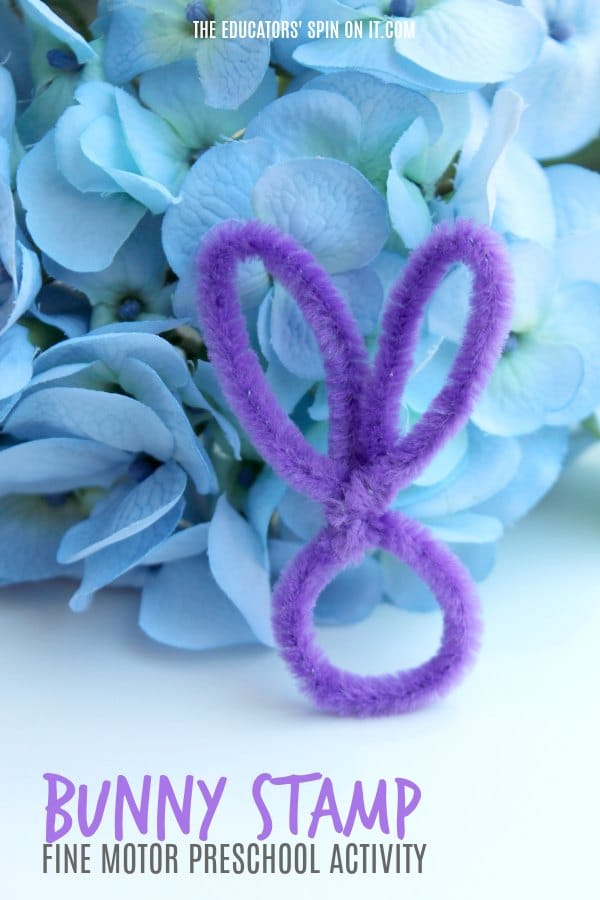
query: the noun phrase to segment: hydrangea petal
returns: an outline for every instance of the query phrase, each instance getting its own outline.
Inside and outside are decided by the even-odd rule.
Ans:
[[[200,240],[212,226],[227,219],[250,219],[254,217],[250,197],[251,190],[266,168],[276,160],[275,150],[266,142],[259,140],[245,142],[234,142],[214,147],[201,156],[189,172],[181,187],[181,203],[170,208],[165,215],[163,230],[163,243],[170,265],[178,275],[182,275],[190,261],[195,257]]]
[[[49,387],[24,398],[5,424],[6,431],[21,440],[63,436],[84,437],[131,453],[145,453],[161,460],[168,460],[173,452],[174,444],[170,431],[151,408],[127,396],[72,387]]]
[[[205,412],[209,412],[215,420],[220,428],[232,451],[235,459],[241,459],[241,441],[240,434],[236,425],[232,423],[228,417],[222,413],[207,399],[199,388],[196,380],[189,383],[181,392],[181,398],[184,403],[193,410],[201,410]],[[225,408],[228,405],[224,403]]]
[[[362,125],[359,158],[355,164],[372,183],[383,187],[387,176],[390,154],[399,137],[418,117],[424,122],[430,139],[437,140],[442,133],[439,113],[431,100],[419,93],[395,84],[389,84],[366,74],[347,71],[319,77],[312,80],[306,90],[316,90],[331,91],[336,96],[346,97],[359,112]],[[394,109],[394,115],[390,115],[390,109]]]
[[[105,171],[123,191],[155,214],[163,213],[176,198],[168,187],[142,174],[125,170],[127,162],[120,153],[123,137],[119,123],[109,116],[100,116],[86,129],[81,139],[81,148],[90,161]]]
[[[470,512],[459,512],[446,517],[438,517],[432,520],[423,520],[423,524],[427,526],[437,538],[446,542],[463,543],[485,543],[497,541],[502,535],[503,527],[499,520],[491,516]]]
[[[126,491],[122,497],[119,492],[110,496],[100,509],[95,508],[89,517],[71,528],[65,535],[58,550],[58,560],[62,563],[72,563],[89,556],[115,543],[126,540],[151,526],[174,508],[182,496],[186,485],[186,476],[179,466],[172,461],[161,466],[139,484]]]
[[[116,253],[144,215],[144,207],[131,198],[121,194],[105,197],[98,195],[80,193],[63,178],[57,169],[53,133],[49,133],[25,155],[17,174],[17,184],[20,198],[26,210],[27,226],[33,239],[48,255],[67,268],[77,271],[98,271],[110,265]]]
[[[98,117],[98,109],[92,106],[78,104],[67,108],[58,121],[54,132],[56,159],[58,167],[70,184],[82,192],[100,192],[106,194],[118,192],[119,186],[102,167],[89,160],[82,150],[81,139],[86,130]]]
[[[442,388],[446,380],[456,353],[456,346],[446,340],[440,341],[437,336],[430,336],[426,339],[425,348],[425,358],[420,366],[417,366],[408,382],[404,397],[405,404],[412,410],[422,414]]]
[[[428,206],[418,186],[408,179],[405,174],[413,162],[418,163],[419,157],[424,154],[429,141],[425,123],[418,117],[400,138],[391,152],[391,168],[387,180],[387,198],[392,225],[406,247],[413,248],[421,244],[432,229],[432,221]]]
[[[292,489],[288,488],[279,504],[278,511],[282,521],[297,537],[305,541],[311,540],[324,525],[325,521],[322,506]]]
[[[523,70],[535,59],[543,40],[543,30],[537,18],[523,9],[492,0],[440,0],[434,3],[427,3],[418,20],[413,39],[396,39],[396,51],[417,65],[448,80],[481,84],[499,82]]]
[[[450,544],[449,546],[452,551],[463,563],[477,582],[483,581],[491,572],[494,566],[497,550],[497,543],[492,542],[481,544],[471,544],[467,543],[459,544]]]
[[[209,531],[208,544],[208,557],[212,574],[220,587],[240,611],[259,640],[270,646],[274,645],[270,616],[270,586],[268,573],[264,565],[264,553],[259,536],[248,522],[243,519],[230,505],[224,494],[218,500]]]
[[[380,252],[388,236],[387,214],[385,201],[356,169],[340,161],[319,158],[289,160],[269,167],[259,179],[252,193],[253,204],[257,216],[289,233],[314,254],[321,264],[332,274],[365,266]]]
[[[496,192],[496,202],[491,226],[501,233],[507,233],[545,245],[550,246],[555,238],[555,218],[546,170],[517,144],[511,143],[497,165],[495,180]]]
[[[461,341],[469,307],[469,298],[472,281],[469,268],[459,265],[452,268],[444,278],[434,292],[428,306],[427,315],[427,323],[430,331],[447,339],[457,344]]]
[[[426,584],[418,577],[415,571],[411,569],[394,556],[387,553],[381,553],[381,564],[384,594],[395,606],[415,612],[428,612],[437,608],[437,602],[433,594]]]
[[[69,602],[70,608],[77,612],[85,610],[91,602],[94,593],[113,581],[135,566],[155,547],[159,545],[171,535],[180,520],[185,501],[181,500],[165,515],[147,528],[120,542],[111,544],[85,559],[83,580]]]
[[[286,484],[269,468],[265,466],[248,492],[247,502],[246,506],[248,518],[261,540],[265,549],[267,548],[267,540],[270,522],[273,515],[286,490]]]
[[[459,464],[467,452],[469,443],[466,431],[463,429],[438,452],[436,456],[414,482],[415,489],[426,488],[432,485],[437,485],[451,474]],[[402,497],[412,489],[408,488],[399,496]]]
[[[571,402],[582,382],[584,367],[581,355],[575,347],[559,343],[545,343],[526,336],[515,351],[506,353],[497,365],[487,388],[472,414],[472,421],[482,429],[498,435],[514,435],[531,433],[545,424],[550,413],[561,410]]]
[[[37,319],[59,330],[68,338],[78,337],[88,332],[90,324],[90,308],[87,298],[70,290],[66,285],[58,282],[49,282],[43,286],[31,311]]]
[[[450,206],[458,215],[489,226],[495,209],[497,188],[497,167],[507,146],[517,132],[523,108],[523,101],[517,94],[508,90],[500,90],[495,95],[487,128],[480,145],[468,166],[457,173],[457,187]]]
[[[9,182],[5,180],[0,171],[0,260],[2,276],[0,280],[0,333],[10,328],[31,306],[40,289],[42,280],[39,261],[36,254],[17,240],[17,227],[13,200]],[[4,147],[8,167],[8,149],[5,142],[0,138],[0,157]]]
[[[207,493],[216,490],[217,482],[213,467],[207,453],[193,430],[189,420],[179,403],[152,367],[136,359],[129,359],[123,363],[120,373],[121,383],[126,390],[139,398],[143,404],[155,411],[160,419],[166,426],[174,442],[173,456],[189,474],[198,492]]]
[[[480,506],[477,511],[498,518],[506,526],[512,524],[523,516],[546,494],[558,478],[565,460],[569,438],[568,428],[544,427],[532,434],[518,438],[521,451],[520,465],[515,475],[504,489]]]
[[[378,323],[384,303],[384,296],[383,285],[375,270],[371,265],[360,269],[355,269],[332,276],[331,280],[346,301],[349,307],[361,333],[366,336],[373,333]]]
[[[347,624],[359,622],[368,616],[382,599],[383,578],[379,564],[368,555],[360,565],[346,569],[337,575],[333,581],[324,589],[317,602],[314,613],[315,624]]]
[[[3,65],[10,73],[14,82],[19,97],[26,98],[30,97],[32,93],[31,75],[29,59],[31,35],[21,19],[10,4],[3,2],[0,6],[0,57],[3,61]]]
[[[597,135],[600,124],[600,114],[597,99],[600,94],[600,65],[598,61],[598,27],[600,23],[596,18],[596,32],[583,39],[562,42],[546,39],[539,57],[534,64],[509,82],[511,88],[523,96],[527,106],[523,116],[519,139],[525,148],[536,157],[545,159],[564,156],[583,146]]]
[[[135,294],[136,290],[144,296],[147,292],[160,290],[164,284],[167,262],[162,249],[160,234],[160,219],[146,214],[138,226],[119,250],[110,266],[101,272],[93,273],[85,273],[73,272],[57,264],[52,260],[45,261],[45,270],[54,278],[84,293],[95,303],[108,302],[123,296],[123,291]]]
[[[574,424],[591,414],[598,405],[600,394],[600,355],[598,351],[598,337],[600,333],[600,285],[581,282],[566,287],[559,293],[551,310],[544,320],[540,332],[540,338],[550,341],[563,341],[577,348],[583,360],[583,377],[576,393],[566,406],[559,411],[550,414],[546,423],[557,425]]]
[[[557,220],[557,240],[555,249],[562,271],[567,279],[574,281],[581,280],[600,283],[600,255],[597,251],[600,241],[600,174],[578,166],[565,164],[550,167],[545,170],[549,182]]]
[[[387,193],[390,216],[394,229],[407,248],[413,249],[423,242],[432,229],[432,221],[428,206],[418,186],[394,171],[390,171],[387,183]]]
[[[22,315],[29,310],[39,291],[42,284],[42,278],[39,260],[34,251],[17,241],[17,254],[20,258],[20,266],[18,290],[12,309],[4,327],[10,327]]]
[[[399,175],[404,175],[410,170],[410,164],[423,154],[429,143],[429,134],[423,119],[419,116],[409,126],[396,142],[391,151],[390,160],[393,170]]]
[[[280,360],[289,371],[301,378],[315,381],[324,378],[323,362],[314,335],[303,314],[295,301],[278,283],[275,287],[271,308],[270,332],[272,345]]]
[[[20,140],[25,147],[30,147],[39,141],[56,125],[60,118],[73,104],[75,80],[68,73],[54,78],[44,89],[42,93],[36,94],[19,117],[17,123],[17,129]]]
[[[417,612],[429,612],[438,608],[437,600],[424,582],[417,576],[415,572],[390,554],[382,553],[381,564],[383,573],[385,594],[392,603],[401,608]],[[459,557],[476,581],[481,581],[488,575],[493,567],[496,553],[496,545],[492,542],[481,544],[449,544],[450,548],[455,555]]]
[[[277,83],[274,71],[270,68],[255,93],[236,110],[217,109],[207,106],[196,65],[192,60],[183,60],[166,67],[159,67],[146,72],[140,78],[140,99],[163,119],[170,123],[186,146],[195,150],[201,150],[221,141],[231,138],[240,131],[265,107],[277,98]]]
[[[429,97],[437,112],[441,125],[436,132],[431,128],[425,111],[420,111],[419,115],[427,123],[429,135],[435,138],[419,159],[411,164],[411,174],[421,185],[434,184],[446,171],[463,145],[470,126],[470,106],[467,94],[454,94],[436,93]]]
[[[16,95],[13,81],[10,72],[0,64],[0,137],[6,141],[10,142],[12,135],[15,120],[16,110]]]
[[[560,239],[573,234],[585,234],[591,231],[600,231],[600,174],[579,166],[570,164],[549,166],[545,171],[549,182],[556,214],[557,234]]]
[[[0,495],[17,493],[26,494],[50,494],[66,492],[82,487],[108,487],[125,472],[131,460],[130,454],[89,440],[70,438],[49,438],[30,441],[3,449],[0,453]]]
[[[273,391],[275,398],[286,412],[292,412],[300,400],[311,387],[311,382],[304,378],[300,378],[292,373],[274,356],[267,366],[266,373],[267,382]]]
[[[302,548],[299,542],[292,540],[270,539],[268,542],[268,558],[270,563],[271,577],[274,582],[281,574],[284,569],[291,561],[294,555]]]
[[[145,176],[165,186],[172,194],[176,193],[188,169],[187,161],[188,155],[187,149],[167,122],[140,104],[136,99],[126,92],[117,88],[115,94],[117,108],[127,146],[140,172]]]
[[[121,3],[111,13],[108,30],[106,34],[103,60],[107,78],[115,84],[124,84],[145,71],[188,57],[194,57],[196,45],[192,30],[178,27],[178,16],[185,21],[184,10],[179,4],[151,10],[151,16],[144,7]]]
[[[140,323],[123,323],[99,329],[84,336],[55,344],[37,357],[34,369],[36,376],[58,366],[100,362],[104,363],[116,379],[129,358],[137,359],[152,368],[173,393],[183,389],[190,383],[191,377],[186,362],[175,348],[155,333],[174,327],[169,321],[149,322]]]
[[[219,38],[197,41],[196,57],[207,104],[211,106],[226,109],[234,109],[249,98],[263,79],[270,61],[270,41],[262,38]],[[218,11],[220,21],[264,20],[269,22],[280,18],[280,0],[253,0],[249,5],[248,0],[219,0]]]
[[[143,589],[139,617],[140,628],[151,638],[162,643],[182,649],[203,650],[239,644],[253,643],[256,639],[240,612],[218,586],[213,578],[206,556],[165,564],[158,573],[152,575]]]
[[[513,332],[521,333],[535,330],[558,286],[558,274],[553,254],[548,250],[532,242],[520,241],[509,245],[509,252],[514,281],[514,309],[511,327]]]
[[[10,278],[14,283],[17,273],[17,267],[15,255],[16,235],[16,221],[13,198],[10,183],[10,152],[7,142],[0,138],[0,259]]]
[[[396,51],[392,40],[378,40],[365,39],[358,37],[335,41],[325,38],[314,40],[300,46],[294,52],[293,59],[305,67],[327,73],[342,71],[352,68],[378,77],[385,81],[395,82],[412,89],[420,90],[459,92],[470,90],[474,87],[473,81],[461,82],[445,79],[414,63],[405,56],[399,55]]]
[[[49,6],[40,0],[20,0],[20,6],[27,18],[43,31],[49,33],[56,38],[59,43],[64,44],[70,48],[77,58],[78,62],[83,63],[96,59],[97,55],[95,51],[85,40],[82,36],[51,10]]]
[[[208,536],[209,522],[182,528],[146,555],[142,561],[143,566],[155,566],[195,557],[206,552],[208,544]]]
[[[412,516],[429,520],[467,510],[479,505],[505,487],[516,474],[521,458],[518,441],[510,438],[501,438],[486,434],[475,428],[470,428],[468,450],[456,466],[445,479],[425,490],[409,488],[401,493],[395,504],[404,509]]]
[[[49,384],[82,387],[98,390],[104,390],[110,386],[112,379],[109,372],[103,364],[97,363],[80,363],[60,365],[43,372],[33,375],[28,386],[28,393],[32,393],[36,390],[43,390]]]
[[[351,102],[338,94],[323,90],[315,91],[309,88],[284,96],[261,111],[249,125],[246,132],[246,138],[261,138],[274,144],[283,158],[306,157],[326,157],[343,160],[353,165],[357,164],[361,134],[361,120],[358,110]]]
[[[64,532],[78,521],[82,514],[76,502],[70,499],[60,507],[50,506],[43,498],[14,494],[0,498],[0,545],[6,550],[0,557],[0,580],[4,583],[38,580],[57,577],[66,577],[72,574],[72,569],[58,564],[56,557],[57,549]]]
[[[0,399],[2,400],[24,389],[27,385],[33,373],[33,359],[37,350],[29,340],[27,330],[18,324],[4,334],[0,335]]]

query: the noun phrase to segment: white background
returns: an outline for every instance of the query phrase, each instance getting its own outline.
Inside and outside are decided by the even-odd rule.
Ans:
[[[147,640],[136,627],[137,603],[133,594],[107,592],[86,615],[76,616],[66,608],[67,589],[61,584],[0,590],[0,679],[2,728],[0,819],[0,883],[6,898],[187,898],[364,897],[469,900],[591,899],[600,895],[597,855],[600,804],[598,707],[600,627],[600,453],[595,449],[578,462],[544,503],[505,537],[495,572],[481,588],[486,627],[483,649],[476,668],[460,688],[437,706],[407,717],[360,721],[334,719],[313,712],[299,695],[275,653],[255,648],[198,655],[166,649]],[[428,844],[423,875],[217,876],[45,876],[41,874],[46,771],[57,772],[94,787],[122,772],[138,784],[143,774],[167,774],[176,785],[189,773],[213,783],[224,774],[229,780],[210,840],[252,842],[261,824],[250,798],[250,784],[260,771],[280,775],[318,771],[332,777],[342,807],[356,778],[374,787],[379,778],[408,777],[420,785],[424,797],[408,823],[405,841]],[[364,671],[393,668],[422,659],[435,645],[440,620],[381,607],[371,619],[353,629],[327,629],[322,639],[335,660]],[[317,795],[309,789],[301,804],[301,841]],[[325,822],[316,840],[325,864],[334,836]],[[389,841],[373,831],[357,840]],[[274,839],[291,840],[282,822]],[[110,841],[110,822],[96,839]]]

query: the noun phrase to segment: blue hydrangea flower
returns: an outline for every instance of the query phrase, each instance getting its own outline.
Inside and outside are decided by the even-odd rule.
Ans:
[[[141,628],[153,639],[178,647],[189,649],[203,649],[234,644],[260,642],[272,647],[273,639],[270,621],[270,584],[258,536],[249,522],[232,507],[224,494],[217,501],[210,521],[182,528],[144,558],[145,574],[139,618]],[[236,566],[230,565],[235,556]]]
[[[90,327],[94,329],[115,322],[136,322],[166,317],[171,314],[171,302],[172,286],[166,283],[168,265],[162,249],[160,233],[160,220],[156,217],[146,216],[119,250],[110,266],[101,272],[81,273],[68,270],[50,260],[46,260],[46,271],[59,282],[83,293],[91,305]]]
[[[257,115],[246,128],[246,138],[262,138],[274,144],[281,156],[286,158],[323,156],[341,160],[355,167],[378,189],[383,193],[391,164],[390,155],[396,143],[416,121],[420,120],[431,145],[442,138],[442,129],[440,115],[434,103],[422,94],[394,84],[387,84],[367,74],[354,72],[342,72],[313,78],[300,91],[284,96]]]
[[[279,0],[171,0],[159,3],[155,0],[106,0],[101,4],[98,29],[105,34],[104,64],[107,76],[114,84],[123,84],[143,73],[172,62],[195,58],[206,101],[210,106],[234,110],[250,97],[263,80],[270,61],[270,41],[262,38],[230,38],[222,36],[221,27],[223,20],[237,22],[279,19],[281,11]],[[198,38],[194,36],[194,22],[211,21],[215,22],[215,38]]]
[[[195,317],[193,261],[196,249],[204,233],[216,223],[227,218],[246,219],[258,217],[294,235],[307,246],[334,277],[352,305],[364,303],[366,297],[377,306],[381,293],[376,274],[369,267],[389,236],[385,201],[357,169],[345,162],[326,157],[282,158],[276,144],[263,138],[252,139],[214,147],[205,153],[192,168],[183,185],[180,205],[172,207],[165,216],[163,238],[167,259],[181,279],[173,301],[176,314]],[[311,381],[323,373],[313,340],[297,307],[278,284],[272,299],[271,329],[277,349],[285,361],[274,359],[268,374],[280,399],[286,406],[293,405]],[[269,292],[270,282],[261,264],[251,261],[240,269],[240,288],[247,308],[256,307]],[[290,375],[303,373],[299,381]],[[314,222],[321,224],[315,231]]]
[[[441,138],[440,116],[431,101],[398,85],[387,85],[370,76],[357,73],[342,73],[314,79],[302,90],[283,97],[266,107],[247,125],[244,141],[211,149],[197,161],[183,184],[181,204],[169,210],[165,218],[163,237],[169,263],[181,279],[174,299],[176,313],[194,318],[193,255],[202,235],[217,222],[227,218],[262,218],[293,234],[316,254],[346,296],[366,335],[375,328],[383,299],[382,279],[374,266],[388,234],[386,206],[378,191],[384,189],[390,165],[390,152],[399,137],[418,117],[433,142]],[[311,381],[322,378],[322,367],[315,341],[294,303],[277,284],[272,297],[267,295],[259,313],[258,330],[274,387],[284,405],[293,404]],[[247,306],[255,306],[268,292],[269,282],[261,265],[249,264],[242,271],[240,284]],[[391,105],[399,112],[393,117],[388,116]],[[320,222],[319,232],[314,231],[314,221]]]
[[[509,340],[488,387],[472,416],[474,423],[492,434],[513,435],[533,433],[545,425],[572,425],[592,412],[600,395],[600,369],[597,350],[600,331],[600,286],[583,282],[569,283],[562,280],[551,251],[531,242],[518,242],[509,245],[515,280],[515,308]],[[429,329],[452,342],[459,341],[466,315],[469,284],[467,272],[461,266],[446,279],[433,302],[429,317]],[[434,383],[434,370],[439,367],[438,379],[443,377],[453,350],[444,344],[428,367],[430,380]]]
[[[490,107],[480,95],[436,97],[436,102],[444,125],[443,136],[435,144],[418,120],[398,141],[392,153],[392,167],[388,177],[387,194],[391,219],[396,232],[406,247],[412,248],[428,233],[434,222],[449,218],[466,217],[493,227],[500,233],[538,242],[550,247],[555,237],[554,211],[548,180],[540,164],[515,141],[523,108],[522,99],[511,90],[497,91]],[[438,182],[460,147],[460,156],[449,186],[440,195]]]
[[[538,19],[528,10],[493,0],[417,0],[416,4],[401,0],[380,0],[374,4],[359,0],[347,0],[340,5],[354,11],[355,20],[363,20],[365,29],[369,19],[380,23],[382,39],[370,38],[366,29],[363,35],[334,41],[324,38],[312,41],[298,48],[293,58],[302,65],[322,71],[356,69],[421,90],[446,91],[462,91],[504,80],[527,68],[537,57],[545,34]],[[385,37],[385,29],[399,19],[403,21],[403,26],[397,37]],[[406,20],[414,19],[414,28],[406,29]]]
[[[148,210],[157,215],[174,202],[186,172],[188,151],[169,125],[123,90],[101,82],[89,82],[79,87],[75,95],[78,103],[65,111],[54,128],[27,154],[20,165],[17,181],[20,198],[27,212],[27,226],[34,241],[47,255],[66,268],[81,272],[101,271],[110,265],[119,249]]]
[[[273,69],[268,69],[264,78],[251,97],[235,110],[214,108],[207,104],[202,86],[199,81],[197,67],[193,61],[185,60],[170,65],[153,69],[141,75],[139,79],[140,100],[150,109],[171,125],[186,147],[197,156],[214,144],[239,136],[253,117],[263,108],[277,98],[277,80]]]
[[[600,51],[600,7],[596,0],[523,0],[523,7],[537,16],[543,25],[545,38],[539,57],[526,69],[509,82],[509,86],[523,97],[526,104],[518,139],[528,151],[538,158],[560,157],[580,148],[597,135],[600,128]]]
[[[81,35],[67,24],[40,0],[21,0],[20,6],[32,33],[31,73],[34,85],[34,94],[24,111],[19,117],[18,126],[20,137],[26,146],[36,143],[53,127],[64,110],[72,104],[77,87],[86,81],[102,79],[102,72],[98,53]]]
[[[358,170],[345,162],[325,156],[286,158],[273,143],[263,138],[253,139],[217,146],[206,152],[191,169],[182,187],[181,203],[171,208],[165,217],[163,237],[167,257],[174,271],[182,277],[186,274],[201,238],[214,224],[227,218],[247,219],[258,217],[292,233],[310,249],[330,273],[337,274],[366,266],[378,253],[387,239],[388,229],[385,202]],[[261,300],[269,287],[263,270],[250,265],[242,274],[242,294]],[[315,220],[321,222],[318,232],[312,227]]]
[[[94,592],[142,562],[146,556],[174,534],[187,506],[194,516],[202,506],[202,496],[217,490],[217,479],[204,444],[191,425],[201,434],[203,422],[217,418],[237,453],[240,444],[231,426],[213,410],[192,381],[187,365],[176,349],[152,332],[151,322],[144,326],[115,326],[60,343],[36,357],[31,380],[3,422],[3,444],[0,454],[0,492],[2,496],[2,529],[23,535],[21,554],[7,541],[2,544],[12,549],[0,559],[0,578],[3,582],[82,574],[82,581],[70,604],[78,610],[86,606]]]

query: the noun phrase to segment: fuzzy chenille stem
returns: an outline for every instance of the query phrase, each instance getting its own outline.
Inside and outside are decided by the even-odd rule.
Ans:
[[[364,716],[411,711],[443,694],[458,680],[475,655],[480,629],[477,598],[471,578],[460,562],[421,525],[388,508],[396,491],[413,480],[467,420],[503,349],[511,313],[511,272],[499,239],[488,229],[462,221],[438,227],[410,259],[400,280],[394,285],[383,321],[379,348],[372,369],[354,319],[326,273],[309,254],[291,238],[260,222],[227,222],[211,230],[198,253],[198,305],[206,345],[226,397],[258,450],[284,480],[301,492],[325,504],[326,527],[289,564],[277,584],[273,599],[273,628],[281,653],[300,684],[320,708],[340,714]],[[318,646],[311,613],[320,593],[336,574],[371,548],[381,548],[395,555],[416,572],[437,597],[445,620],[440,648],[430,660],[414,668],[384,676],[360,676],[334,667]],[[278,404],[250,344],[236,286],[236,266],[248,258],[259,258],[297,301],[315,335],[324,360],[330,412],[328,457],[314,450]],[[471,310],[463,338],[446,384],[408,435],[397,438],[397,406],[408,379],[426,303],[451,264],[461,262],[473,271]]]

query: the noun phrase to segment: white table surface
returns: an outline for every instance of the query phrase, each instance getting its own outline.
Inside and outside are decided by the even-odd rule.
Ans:
[[[438,705],[412,716],[366,721],[339,720],[317,714],[300,698],[276,653],[254,648],[194,655],[153,645],[136,627],[136,596],[123,592],[107,591],[84,616],[73,615],[66,607],[66,588],[62,583],[0,590],[0,681],[2,731],[0,820],[0,895],[9,898],[186,898],[365,897],[366,890],[385,898],[443,898],[447,900],[589,899],[600,896],[598,857],[600,787],[598,705],[600,638],[600,451],[597,447],[578,461],[544,503],[505,537],[494,574],[481,586],[486,628],[479,664],[460,688]],[[260,821],[249,799],[249,786],[259,771],[282,775],[318,771],[330,776],[341,798],[357,779],[374,786],[379,778],[408,777],[420,785],[423,795],[419,808],[408,821],[406,842],[428,843],[423,875],[216,876],[169,876],[41,875],[45,796],[43,773],[49,770],[92,785],[123,772],[133,782],[144,774],[167,774],[175,784],[189,773],[212,782],[226,774],[230,782],[210,839],[223,842],[254,841]],[[327,629],[323,641],[336,660],[366,671],[418,661],[434,646],[440,625],[437,615],[418,616],[382,606],[370,620],[353,629]],[[335,837],[324,825],[315,842],[324,855]],[[391,840],[375,831],[354,839],[374,842]],[[291,840],[282,826],[271,839]],[[108,829],[91,841],[109,840]]]

